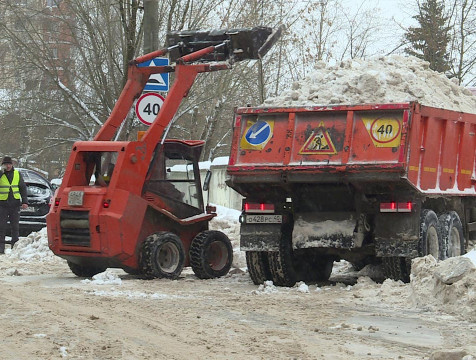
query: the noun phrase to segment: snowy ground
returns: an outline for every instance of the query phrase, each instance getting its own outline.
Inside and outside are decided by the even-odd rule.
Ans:
[[[260,286],[253,285],[246,272],[244,257],[238,250],[239,230],[236,211],[219,207],[219,217],[212,222],[212,228],[224,231],[232,240],[235,250],[234,268],[226,278],[211,280],[198,280],[188,268],[178,280],[142,280],[116,269],[109,269],[91,279],[81,279],[72,275],[64,261],[51,253],[47,246],[45,230],[29,235],[0,258],[0,298],[3,305],[0,317],[1,336],[0,359],[7,359],[326,359],[476,359],[476,250],[455,260],[437,263],[432,257],[414,260],[411,284],[387,280],[382,283],[372,281],[382,276],[378,268],[366,268],[357,274],[347,262],[336,263],[331,281],[324,284],[298,284],[292,288],[277,288],[270,282]]]

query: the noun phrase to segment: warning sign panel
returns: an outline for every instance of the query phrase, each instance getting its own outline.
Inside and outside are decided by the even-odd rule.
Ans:
[[[262,150],[271,138],[273,134],[274,122],[269,120],[265,121],[261,120],[255,121],[257,122],[248,120],[246,127],[241,140],[240,145],[241,149],[256,150]]]
[[[324,124],[322,122],[317,130],[313,131],[298,153],[303,155],[314,154],[328,155],[337,154],[337,152],[328,131],[324,128]]]
[[[397,147],[400,145],[401,133],[401,122],[396,118],[366,118],[362,117],[365,127],[369,134],[375,147]]]

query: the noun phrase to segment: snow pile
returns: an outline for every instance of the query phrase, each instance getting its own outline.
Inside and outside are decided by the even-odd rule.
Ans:
[[[46,227],[41,230],[37,232],[32,233],[26,237],[20,237],[19,241],[15,244],[8,256],[13,259],[29,262],[34,261],[53,261],[60,258],[55,256],[53,252],[48,248],[47,232]]]
[[[316,63],[316,71],[302,81],[293,83],[292,88],[276,97],[266,99],[262,106],[310,106],[344,104],[383,103],[395,103],[416,101],[428,106],[472,113],[476,113],[476,98],[470,90],[459,86],[442,74],[429,69],[429,63],[414,57],[393,56],[381,57],[364,60],[357,59],[345,61],[337,66],[328,66],[323,61]]]
[[[433,256],[430,255],[412,260],[412,269],[411,282],[412,298],[415,304],[420,307],[427,307],[433,310],[442,310],[448,313],[466,317],[471,321],[476,321],[476,266],[472,259],[476,255],[476,251],[472,250],[467,256],[460,256],[437,262]]]
[[[296,287],[298,292],[305,293],[309,293],[309,286],[304,282],[300,282],[294,286]]]
[[[253,294],[266,294],[275,293],[279,291],[273,283],[273,281],[268,281],[270,280],[266,281],[262,284],[259,285],[257,290],[253,290],[252,293]]]
[[[97,274],[92,277],[92,280],[87,279],[80,281],[85,284],[102,285],[122,285],[122,281],[118,274],[108,269],[108,270],[105,271],[101,273]]]

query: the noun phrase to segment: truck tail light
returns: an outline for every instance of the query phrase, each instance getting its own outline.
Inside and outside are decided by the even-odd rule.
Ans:
[[[398,212],[412,212],[413,207],[413,203],[411,202],[400,202],[402,203],[398,203],[397,206]]]
[[[380,203],[380,212],[412,212],[413,208],[413,203],[411,202],[389,202],[387,203]]]
[[[110,207],[110,203],[112,201],[109,199],[105,199],[107,200],[104,200],[103,204],[103,208],[108,208]]]
[[[60,198],[55,198],[54,205],[55,206],[59,206],[60,202]]]
[[[273,213],[275,212],[275,208],[274,204],[264,203],[253,203],[245,202],[243,207],[245,213]]]

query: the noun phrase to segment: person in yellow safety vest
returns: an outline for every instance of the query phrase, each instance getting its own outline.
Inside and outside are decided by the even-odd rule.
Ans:
[[[24,209],[28,208],[27,190],[26,185],[19,171],[14,169],[11,157],[5,156],[2,161],[2,171],[0,171],[0,254],[3,254],[5,249],[5,234],[8,220],[10,221],[11,231],[11,248],[19,240],[19,230],[20,208]]]

